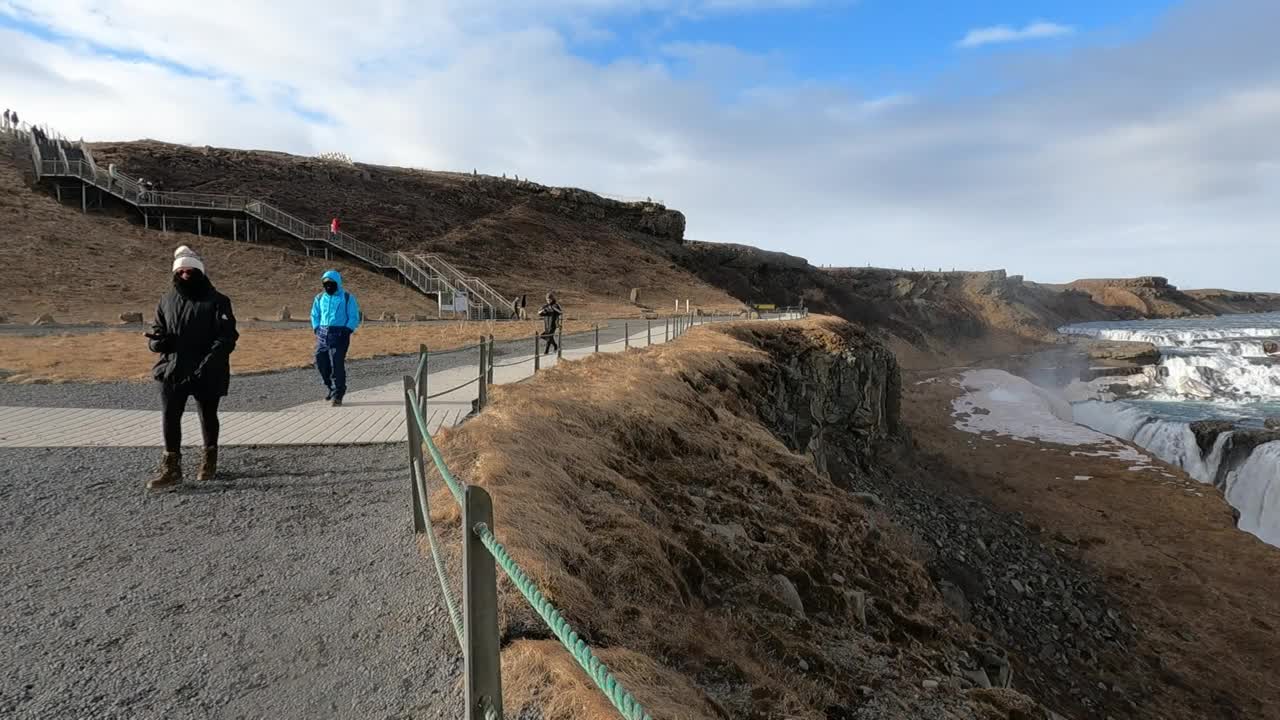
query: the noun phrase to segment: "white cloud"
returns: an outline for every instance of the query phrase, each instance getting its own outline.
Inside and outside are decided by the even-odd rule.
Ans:
[[[994,44],[1000,44],[1063,36],[1072,34],[1076,31],[1069,26],[1043,21],[1036,21],[1019,28],[1003,25],[971,29],[957,45],[963,48],[974,48]]]
[[[297,0],[231,6],[210,1],[188,9],[122,0],[64,0],[26,6],[60,33],[202,70],[194,77],[160,65],[98,55],[79,43],[51,42],[0,29],[0,102],[73,135],[96,139],[160,138],[172,141],[299,152],[343,151],[362,161],[512,175],[632,196],[660,198],[687,213],[692,238],[747,243],[800,254],[822,264],[1005,268],[1045,282],[1092,276],[1163,274],[1182,285],[1278,289],[1280,217],[1274,202],[1280,181],[1280,66],[1270,28],[1280,26],[1280,4],[1270,0],[1201,1],[1175,13],[1148,38],[1128,46],[1074,50],[1064,58],[990,58],[947,79],[999,81],[1001,92],[968,98],[914,87],[909,95],[866,98],[841,86],[792,78],[776,58],[713,45],[666,46],[669,55],[633,58],[602,66],[574,56],[567,45],[573,16],[604,30],[622,0],[549,0],[545,3],[439,2],[314,3]],[[324,122],[294,111],[297,106],[323,112]],[[679,11],[689,3],[651,1]]]

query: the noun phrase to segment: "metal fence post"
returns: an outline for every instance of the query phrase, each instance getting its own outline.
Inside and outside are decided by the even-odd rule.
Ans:
[[[624,322],[624,350],[629,348],[629,322]]]
[[[652,323],[651,319],[646,319],[646,347],[651,346],[652,344]]]
[[[494,346],[495,344],[494,337],[491,333],[488,340],[487,361],[487,384],[493,384],[494,380]]]
[[[563,351],[563,327],[561,323],[557,328],[555,332],[555,336],[557,343],[557,360],[562,359]]]
[[[415,418],[412,395],[414,379],[404,375],[403,382],[405,393],[406,426],[411,475],[411,498],[414,528],[415,534],[427,532],[427,519],[422,515],[423,499],[420,480],[422,476],[422,442],[421,433],[426,429],[419,427]]]
[[[466,684],[465,695],[468,720],[485,720],[484,703],[490,704],[501,718],[504,712],[502,694],[497,599],[496,563],[483,544],[476,530],[481,523],[493,532],[493,512],[491,499],[485,489],[469,484],[465,490],[463,507],[464,599],[464,622],[466,643],[465,664]]]
[[[534,370],[535,374],[540,370],[540,336],[535,333],[534,340]]]
[[[479,348],[480,352],[478,386],[478,409],[483,410],[487,402],[487,371],[486,366],[487,344],[483,335],[480,340]]]
[[[599,354],[599,326],[597,323],[594,327],[594,352]]]
[[[670,318],[664,318],[664,343],[669,342],[670,340]]]

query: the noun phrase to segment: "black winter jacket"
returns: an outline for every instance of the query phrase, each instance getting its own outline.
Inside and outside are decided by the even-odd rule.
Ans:
[[[539,311],[538,315],[544,318],[544,335],[554,335],[560,327],[561,320],[563,313],[561,306],[554,302],[545,304]]]
[[[162,355],[153,368],[153,377],[170,388],[186,384],[194,392],[222,397],[226,395],[229,389],[230,369],[229,357],[239,337],[230,299],[209,285],[189,297],[173,289],[159,302],[149,339],[150,350]]]

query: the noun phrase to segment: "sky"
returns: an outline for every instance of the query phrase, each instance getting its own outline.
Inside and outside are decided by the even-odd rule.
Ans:
[[[1164,275],[1180,286],[1280,291],[1280,52],[1275,52],[1280,5],[1276,0],[525,0],[276,0],[265,2],[110,0],[0,0],[0,103],[72,137],[98,140],[157,139],[188,144],[278,150],[307,155],[337,151],[370,163],[503,174],[630,198],[651,197],[687,214],[689,239],[750,244],[806,257],[812,264],[1005,270],[1047,283],[1089,277]]]

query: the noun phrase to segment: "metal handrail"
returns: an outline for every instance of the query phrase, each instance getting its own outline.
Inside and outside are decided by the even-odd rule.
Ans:
[[[419,255],[426,262],[444,268],[446,272],[476,287],[478,294],[487,294],[490,304],[504,308],[510,305],[510,301],[481,279],[473,275],[466,275],[453,265],[438,254]]]

